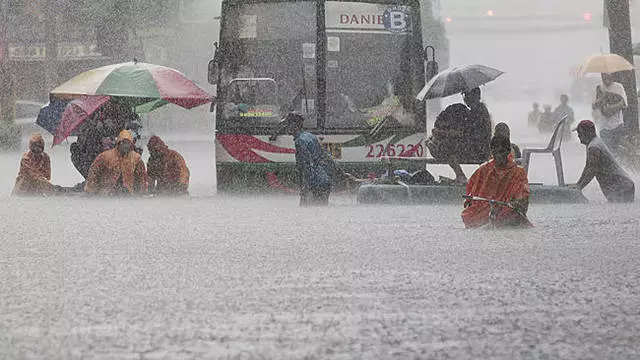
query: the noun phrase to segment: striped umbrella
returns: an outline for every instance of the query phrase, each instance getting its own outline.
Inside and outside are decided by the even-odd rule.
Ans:
[[[106,66],[90,70],[80,74],[56,88],[50,94],[52,99],[64,99],[69,100],[88,95],[105,95],[110,96],[133,107],[138,107],[152,102],[152,108],[156,108],[166,104],[171,103],[189,109],[211,102],[211,96],[182,73],[174,69],[162,66],[134,61]]]
[[[494,80],[505,72],[487,66],[474,64],[476,65],[462,65],[449,68],[441,72],[432,78],[419,93],[416,98],[421,101],[425,99],[441,98],[471,90]]]

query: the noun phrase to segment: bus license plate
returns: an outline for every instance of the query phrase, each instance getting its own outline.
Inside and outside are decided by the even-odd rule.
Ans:
[[[329,152],[334,159],[341,159],[342,157],[342,144],[338,143],[323,143],[322,145],[325,150]]]

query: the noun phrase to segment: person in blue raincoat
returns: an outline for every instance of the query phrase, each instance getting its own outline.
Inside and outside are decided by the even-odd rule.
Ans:
[[[350,174],[345,173],[339,169],[329,154],[324,150],[317,137],[311,133],[303,130],[304,120],[304,116],[294,112],[288,114],[282,121],[282,125],[294,139],[296,154],[296,167],[300,180],[300,206],[324,206],[328,205],[328,201],[332,188],[333,179],[336,175],[345,178],[353,178]]]

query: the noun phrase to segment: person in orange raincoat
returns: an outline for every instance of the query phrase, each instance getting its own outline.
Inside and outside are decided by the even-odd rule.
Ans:
[[[29,151],[24,154],[21,161],[20,169],[13,192],[14,195],[38,195],[52,193],[53,187],[50,182],[51,174],[50,158],[44,151],[44,140],[40,134],[37,133],[32,135],[29,144]]]
[[[491,141],[491,151],[493,159],[480,166],[471,177],[467,186],[467,195],[475,196],[503,202],[509,202],[520,214],[508,207],[498,206],[496,218],[494,222],[495,227],[516,226],[531,226],[525,216],[528,209],[528,202],[530,193],[527,175],[524,169],[516,164],[512,156],[509,156],[511,151],[511,143],[508,138],[501,136],[494,136]],[[485,225],[490,222],[490,206],[489,202],[467,200],[462,215],[462,220],[467,228],[473,228]]]
[[[131,194],[129,195],[137,195],[146,194],[148,186],[147,181],[147,173],[144,162],[139,154],[134,151],[134,143],[131,133],[126,130],[122,130],[119,135],[116,142],[116,148],[102,152],[91,165],[85,187],[85,193],[110,196]]]
[[[188,195],[190,172],[183,157],[176,151],[168,148],[166,144],[157,136],[152,136],[149,140],[147,146],[150,153],[148,164],[149,188],[150,192],[154,192],[163,195]]]

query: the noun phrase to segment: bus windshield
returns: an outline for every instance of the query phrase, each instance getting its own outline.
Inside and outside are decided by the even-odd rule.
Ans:
[[[316,6],[313,1],[245,4],[234,4],[226,11],[221,36],[221,93],[222,101],[219,122],[220,126],[257,128],[275,126],[284,112],[308,110],[311,114],[312,99],[316,98],[315,79],[315,67],[305,67],[304,56],[311,48],[315,49],[316,35]],[[309,119],[310,127],[315,127],[314,119]]]
[[[422,58],[418,55],[422,44],[413,36],[420,31],[416,29],[412,7],[387,4],[329,1],[325,2],[326,50],[326,111],[324,123],[320,124],[316,117],[317,81],[316,67],[318,55],[316,50],[317,34],[317,7],[314,1],[294,2],[230,3],[224,12],[220,52],[220,74],[218,126],[254,129],[274,127],[285,112],[298,111],[308,116],[304,127],[313,129],[322,126],[327,129],[370,129],[384,122],[385,127],[409,127],[414,129],[425,122],[420,110],[421,104],[412,100],[424,81]]]
[[[418,121],[417,110],[420,106],[412,100],[425,80],[422,74],[423,62],[419,56],[420,44],[416,44],[413,34],[414,29],[412,8],[405,6],[351,2],[327,1],[326,6],[327,46],[327,128],[358,128],[374,126],[386,118],[391,117],[393,121],[384,125],[416,127]]]

